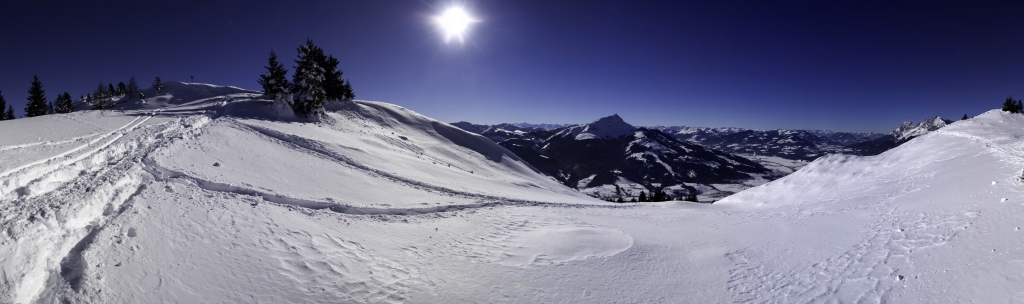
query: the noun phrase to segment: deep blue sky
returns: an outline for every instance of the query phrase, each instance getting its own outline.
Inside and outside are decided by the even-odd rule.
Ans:
[[[291,70],[296,47],[308,38],[341,60],[340,67],[353,84],[357,98],[395,103],[442,121],[564,123],[582,123],[616,113],[635,125],[721,126],[887,132],[903,121],[939,115],[954,119],[998,107],[1008,94],[1024,95],[1024,5],[936,4],[932,1],[913,2],[815,1],[776,3],[769,1],[458,1],[479,21],[470,26],[465,45],[445,44],[432,18],[453,4],[449,1],[171,1],[139,1],[117,2],[12,0],[0,10],[0,91],[21,115],[31,77],[38,74],[50,99],[65,90],[75,97],[91,91],[97,83],[125,81],[134,74],[147,87],[155,75],[167,80],[189,80],[254,89],[272,48]]]

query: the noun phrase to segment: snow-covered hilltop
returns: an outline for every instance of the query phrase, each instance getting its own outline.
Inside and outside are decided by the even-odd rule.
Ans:
[[[1024,249],[1017,240],[1024,238],[1020,217],[1024,215],[1024,156],[1024,116],[993,110],[968,120],[954,123],[938,119],[926,120],[923,125],[948,125],[875,157],[832,155],[820,159],[787,177],[737,194],[720,201],[719,205],[758,209],[765,213],[778,213],[784,220],[760,220],[767,224],[783,226],[774,229],[795,231],[771,243],[809,244],[816,241],[851,250],[829,255],[799,247],[789,249],[764,245],[729,252],[730,258],[746,266],[733,273],[735,288],[753,298],[816,302],[825,299],[836,299],[842,302],[1010,302],[1024,300],[1024,293],[1020,292],[1024,264],[1020,259]],[[768,284],[762,278],[778,278]],[[766,263],[777,264],[769,267],[756,266]]]
[[[361,215],[366,214],[389,215],[421,214],[503,204],[593,204],[598,202],[542,176],[517,156],[486,139],[394,105],[362,101],[338,105],[317,124],[284,120],[260,94],[236,88],[168,82],[164,94],[152,94],[147,103],[120,103],[113,107],[125,111],[85,111],[4,122],[0,156],[0,195],[6,241],[0,243],[4,279],[0,285],[0,302],[28,302],[40,296],[58,298],[79,294],[103,296],[104,284],[132,284],[133,279],[144,279],[148,272],[122,273],[116,278],[93,280],[98,275],[122,268],[124,262],[88,255],[87,248],[107,246],[120,260],[137,253],[138,247],[119,247],[125,239],[167,233],[138,220],[153,208],[192,208],[196,205],[177,206],[183,198],[193,204],[242,203],[249,208],[294,209]],[[215,266],[218,247],[194,249],[212,259],[189,261],[195,265]],[[114,298],[87,298],[101,302],[128,300],[119,294],[105,294]],[[147,248],[157,249],[167,245],[146,243]],[[261,202],[274,203],[273,207],[260,207]],[[153,221],[157,225],[173,223]]]
[[[1020,182],[1024,161],[1024,115],[993,111],[943,127],[876,156],[825,156],[795,173],[711,204],[680,202],[621,204],[601,202],[558,183],[518,156],[488,139],[391,104],[361,101],[330,105],[320,121],[300,120],[279,111],[255,92],[212,85],[168,85],[166,93],[147,96],[147,103],[121,105],[121,110],[83,111],[0,122],[0,303],[304,302],[371,303],[731,302],[990,302],[1024,301],[1019,286],[1024,272],[1021,218],[1024,214],[1024,185]],[[610,121],[563,134],[541,128],[508,132],[507,142],[523,146],[535,143],[530,132],[549,132],[550,145],[571,154],[573,145],[621,144],[630,164],[646,168],[647,177],[662,178],[688,162],[724,174],[752,165],[645,127],[622,133],[625,124]],[[607,178],[596,174],[587,184]]]

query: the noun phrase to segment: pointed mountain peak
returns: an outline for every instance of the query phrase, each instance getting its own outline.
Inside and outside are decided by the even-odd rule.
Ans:
[[[581,125],[582,129],[579,134],[575,135],[577,140],[596,138],[616,138],[625,135],[633,134],[636,130],[635,127],[625,122],[621,117],[616,114],[602,118],[587,124]]]
[[[589,124],[627,124],[619,115],[615,114],[613,114],[613,115],[601,118]]]

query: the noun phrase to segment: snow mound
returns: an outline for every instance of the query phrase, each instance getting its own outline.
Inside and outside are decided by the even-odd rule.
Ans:
[[[632,246],[633,240],[630,236],[616,229],[596,227],[545,227],[545,228],[525,233],[512,240],[514,247],[504,250],[501,263],[506,265],[523,267],[530,266],[540,266],[565,263],[571,261],[612,256],[626,250]]]
[[[1024,128],[1024,117],[994,110],[985,113],[971,120],[957,122],[933,132],[926,131],[924,135],[877,156],[857,156],[834,154],[822,157],[794,173],[775,181],[730,196],[718,202],[718,204],[755,206],[759,207],[830,202],[857,197],[888,197],[912,191],[905,187],[910,183],[920,183],[926,181],[933,186],[946,186],[953,187],[963,182],[953,178],[938,178],[939,172],[974,171],[976,166],[989,166],[994,164],[980,162],[979,154],[992,156],[1001,161],[1019,162],[1024,159],[1024,143],[1018,139],[1023,135],[1019,130]],[[924,130],[931,126],[945,126],[946,122],[938,117],[934,117],[903,131]]]

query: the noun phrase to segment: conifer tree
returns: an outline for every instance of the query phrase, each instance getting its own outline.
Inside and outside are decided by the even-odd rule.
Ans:
[[[128,96],[128,100],[130,100],[136,96],[136,94],[137,94],[141,92],[135,77],[133,76],[132,75],[127,86],[126,96],[127,95]]]
[[[73,110],[73,103],[70,94],[66,92],[62,93],[64,94],[58,95],[56,102],[55,100],[54,111],[56,113],[71,113]]]
[[[4,116],[4,120],[12,120],[16,118],[14,112],[13,107],[12,105],[8,105],[8,108],[6,112],[3,116]]]
[[[108,84],[108,89],[107,91],[108,95],[106,96],[111,96],[111,97],[115,95],[117,91],[115,89],[113,85],[113,83],[109,83],[111,84]]]
[[[164,89],[161,79],[158,75],[154,80],[153,87],[156,93],[159,93],[163,91]]]
[[[1013,100],[1012,95],[1005,100],[1003,105],[1002,110],[1005,111],[1012,113],[1020,113],[1022,109],[1021,101],[1017,100],[1017,101]]]
[[[115,95],[118,96],[123,96],[125,95],[127,91],[127,87],[125,83],[123,82],[119,82],[116,88]]]
[[[93,93],[92,98],[93,100],[91,104],[93,109],[104,109],[108,107],[108,103],[110,98],[113,94],[112,85],[108,84],[108,89],[104,91],[104,87],[102,82],[100,82],[95,92]]]
[[[45,96],[45,92],[42,87],[42,85],[37,76],[33,76],[33,80],[30,88],[28,91],[29,95],[27,98],[28,102],[25,107],[26,117],[32,117],[46,115],[48,106]]]
[[[0,91],[0,121],[5,120],[6,120],[6,116],[3,112],[6,107],[7,109],[7,104],[5,99],[2,93],[2,91]]]
[[[289,85],[290,85],[287,79],[287,71],[281,63],[277,61],[276,53],[272,50],[268,61],[268,65],[266,66],[267,72],[259,76],[258,83],[262,86],[265,97],[272,98],[276,101],[283,101],[287,102],[287,97]]]
[[[647,196],[645,192],[643,191],[641,191],[639,195],[639,201],[642,202],[647,202]]]
[[[339,60],[332,56],[327,56],[322,65],[324,67],[325,73],[324,87],[326,92],[327,100],[335,101],[350,100],[349,94],[354,96],[351,92],[351,88],[347,81],[342,79],[343,72],[338,69]]]
[[[46,115],[54,114],[55,112],[54,106],[52,101],[48,102],[47,103]],[[61,95],[58,95],[58,99],[59,97]]]
[[[318,116],[322,114],[323,108],[326,98],[326,92],[324,86],[324,80],[325,72],[322,64],[325,62],[324,54],[322,49],[314,45],[309,38],[306,43],[298,48],[298,57],[295,61],[296,65],[292,83],[292,92],[294,100],[293,108],[297,114],[308,116]]]
[[[962,120],[967,120],[969,118],[967,114],[964,114],[963,118],[962,116]]]

